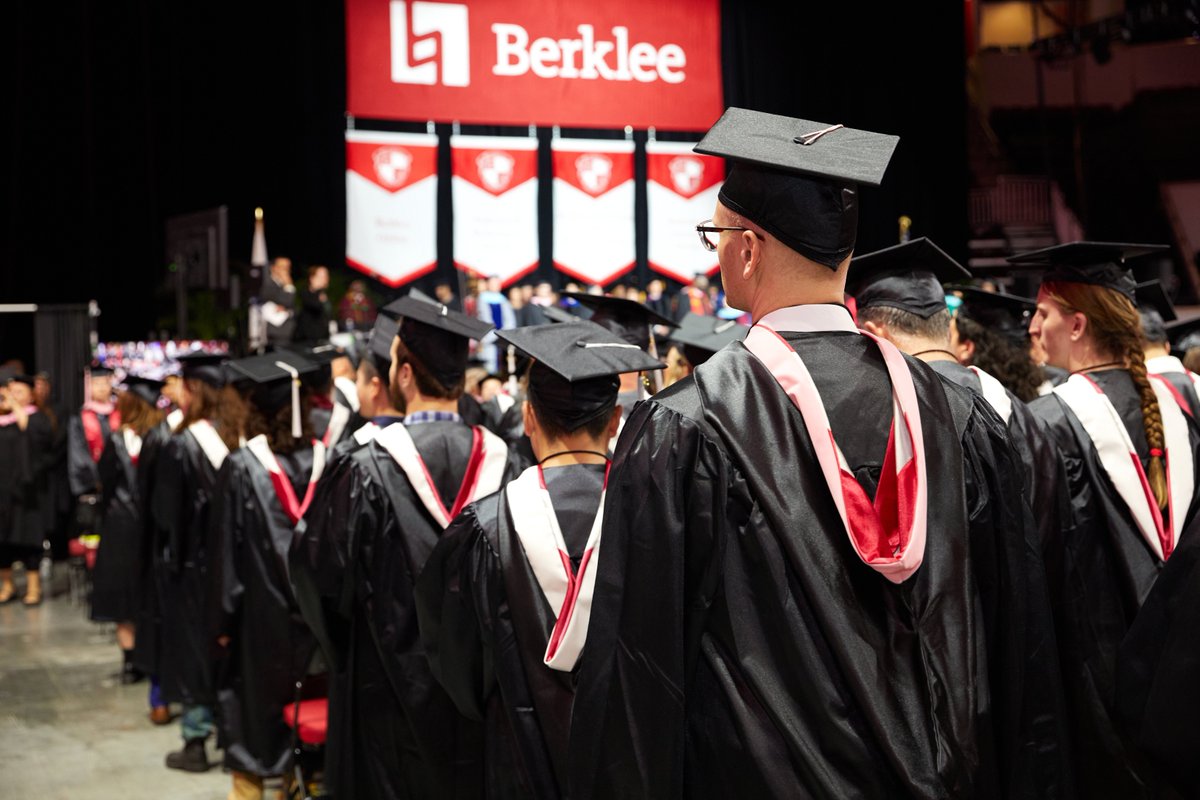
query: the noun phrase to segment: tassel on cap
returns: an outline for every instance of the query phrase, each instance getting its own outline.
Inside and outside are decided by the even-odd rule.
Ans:
[[[302,437],[302,429],[300,395],[301,383],[298,370],[289,364],[276,360],[275,365],[292,375],[291,401],[292,409],[292,437],[298,439]]]

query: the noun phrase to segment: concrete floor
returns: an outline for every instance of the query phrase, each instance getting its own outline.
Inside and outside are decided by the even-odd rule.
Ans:
[[[147,683],[121,687],[115,678],[121,661],[112,626],[88,622],[86,608],[72,604],[64,593],[28,610],[17,602],[0,607],[0,797],[54,800],[224,800],[232,781],[218,766],[201,775],[168,770],[162,762],[166,753],[181,746],[178,723],[156,728],[147,720]],[[210,742],[209,757],[217,760]]]

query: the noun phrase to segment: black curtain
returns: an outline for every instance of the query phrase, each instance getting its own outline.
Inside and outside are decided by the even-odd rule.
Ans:
[[[49,373],[52,383],[52,399],[73,411],[84,403],[82,374],[90,359],[90,342],[91,322],[87,305],[39,305],[34,317],[36,370]]]

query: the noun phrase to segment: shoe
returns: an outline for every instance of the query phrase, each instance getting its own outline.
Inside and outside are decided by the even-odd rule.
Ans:
[[[11,603],[16,599],[15,587],[9,582],[0,592],[0,605]]]
[[[197,773],[207,772],[210,767],[205,749],[205,739],[193,739],[187,741],[182,750],[170,753],[166,756],[165,763],[168,768]]]
[[[35,596],[26,595],[22,601],[22,605],[27,608],[37,607],[41,605],[43,600],[40,594]]]
[[[156,706],[151,709],[149,713],[149,718],[152,724],[159,726],[168,725],[172,720],[172,716],[169,707],[165,706]]]
[[[136,668],[131,659],[131,651],[124,651],[124,658],[122,670],[120,674],[120,681],[121,685],[133,685],[145,679],[145,674]]]

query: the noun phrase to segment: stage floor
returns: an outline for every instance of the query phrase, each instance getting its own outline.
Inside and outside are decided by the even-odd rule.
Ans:
[[[86,620],[86,608],[72,604],[64,593],[31,610],[17,603],[0,606],[0,793],[1,797],[61,800],[224,800],[231,786],[230,778],[217,766],[205,774],[187,774],[165,768],[164,755],[181,744],[178,723],[156,728],[147,719],[147,682],[122,687],[115,678],[121,661],[111,625],[99,625]],[[56,565],[58,588],[63,582],[64,565]],[[209,758],[216,759],[210,742]]]

